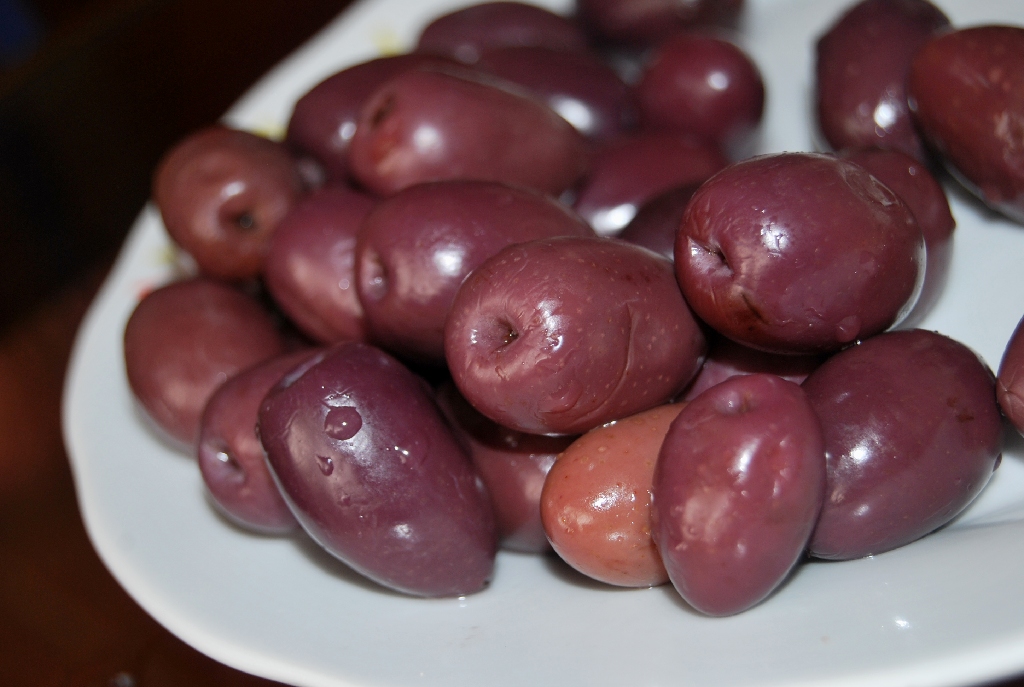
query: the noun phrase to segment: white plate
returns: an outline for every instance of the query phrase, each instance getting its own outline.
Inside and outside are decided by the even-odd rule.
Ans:
[[[807,564],[770,600],[740,616],[710,620],[687,610],[670,589],[616,590],[589,583],[549,558],[500,553],[493,587],[465,599],[419,600],[388,593],[361,581],[305,540],[250,536],[224,523],[207,503],[194,461],[161,445],[138,420],[124,378],[121,342],[123,327],[140,291],[168,279],[167,242],[156,213],[147,207],[133,229],[119,261],[84,323],[74,352],[65,397],[65,432],[84,520],[95,547],[120,583],[156,619],[194,647],[233,667],[295,685],[585,686],[952,685],[979,682],[1024,670],[1024,452],[1015,440],[987,491],[955,525],[898,551],[854,562]],[[966,342],[994,366],[1024,307],[1024,283],[1020,274],[1024,229],[993,217],[958,196],[953,207],[959,225],[949,290],[925,325]],[[371,0],[357,5],[264,79],[227,116],[229,123],[254,129],[281,130],[298,95],[332,71],[385,50],[407,47],[428,18],[457,5],[453,0]],[[837,15],[843,0],[749,0],[745,32],[748,48],[762,67],[770,91],[764,150],[808,150],[811,146],[806,110],[813,38]],[[1024,24],[1024,4],[1019,0],[942,0],[942,5],[957,25],[995,20]],[[565,9],[569,0],[549,0],[551,7]]]

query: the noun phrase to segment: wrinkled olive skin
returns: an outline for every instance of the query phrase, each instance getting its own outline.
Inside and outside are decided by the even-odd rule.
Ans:
[[[744,6],[743,0],[689,0],[682,2],[678,0],[576,0],[576,10],[581,22],[598,38],[610,42],[640,47],[654,45],[659,43],[677,32],[707,25],[731,26],[736,22]]]
[[[593,236],[591,228],[571,210],[542,193],[494,182],[454,180],[414,185],[380,201],[362,222],[355,251],[358,293],[374,343],[403,358],[432,365],[444,365],[444,324],[456,292],[466,275],[505,246],[519,242],[562,235]]]
[[[843,150],[842,157],[861,165],[898,195],[908,206],[913,213],[923,234],[926,246],[926,263],[925,276],[920,297],[911,312],[901,324],[905,328],[913,327],[934,307],[945,287],[952,255],[955,224],[944,189],[926,165],[899,151],[877,149]]]
[[[916,301],[924,275],[924,238],[911,211],[895,194],[860,166],[826,154],[783,153],[752,158],[732,165],[701,186],[688,204],[676,242],[675,263],[680,285],[694,312],[715,330],[742,344],[770,352],[789,354],[814,354],[835,350],[855,340],[886,330],[904,317]]]
[[[611,585],[631,587],[650,587],[667,583],[668,575],[651,535],[651,493],[655,468],[661,446],[670,425],[682,408],[682,404],[659,406],[591,430],[575,441],[561,454],[549,473],[541,497],[541,517],[552,547],[565,562],[584,575]]]
[[[703,613],[717,617],[739,613],[761,602],[783,581],[802,556],[821,507],[825,484],[825,455],[821,428],[801,387],[773,375],[757,374],[734,377],[706,391],[688,404],[671,425],[661,448],[653,482],[654,508],[654,538],[674,587],[689,604]]]
[[[298,203],[282,220],[274,234],[263,272],[265,285],[277,304],[303,333],[321,343],[328,344],[346,340],[365,340],[368,334],[364,310],[357,293],[355,255],[357,230],[375,202],[370,197],[347,187],[335,184],[315,191]]]
[[[461,395],[449,379],[438,388],[437,397],[439,405],[458,436],[464,441],[473,463],[488,489],[494,511],[500,548],[527,553],[542,553],[551,549],[541,521],[540,501],[545,479],[557,456],[575,440],[576,436],[552,437],[522,433],[499,425],[476,411]]]
[[[390,589],[418,596],[456,596],[480,591],[491,577],[496,546],[493,515],[486,491],[440,412],[427,385],[388,354],[364,343],[344,342],[302,364],[269,392],[259,410],[259,433],[271,471],[289,505],[305,531],[325,549],[363,575]]]
[[[1009,421],[1018,432],[1024,435],[1024,318],[1018,324],[1007,343],[998,369],[997,388],[997,400],[1002,411]]]
[[[576,434],[668,401],[688,384],[702,363],[707,340],[677,287],[669,260],[638,246],[612,238],[561,237],[528,242],[505,248],[471,273],[456,295],[445,329],[445,354],[454,381],[468,401],[486,416],[507,427],[534,434]]]
[[[271,237],[279,222],[305,192],[305,186],[296,161],[283,144],[243,131],[213,125],[195,132],[173,147],[161,160],[154,174],[153,197],[170,237],[194,259],[202,273],[225,279],[240,280],[257,276],[262,269]]]
[[[385,196],[417,183],[450,179],[488,180],[524,186],[557,196],[576,182],[588,169],[583,136],[543,102],[500,80],[465,68],[443,70],[422,68],[404,72],[384,83],[367,101],[360,114],[350,149],[350,164],[356,179],[372,191]]]
[[[218,388],[210,398],[203,411],[196,454],[202,478],[214,503],[227,518],[245,529],[264,534],[286,534],[296,529],[298,524],[281,495],[270,474],[256,429],[259,408],[268,391],[287,373],[315,352],[311,349],[304,349],[280,355],[239,372]]]
[[[125,369],[129,386],[147,417],[173,443],[191,453],[196,445],[202,413],[207,401],[217,388],[237,372],[284,352],[285,344],[271,317],[255,299],[228,284],[206,277],[197,277],[170,283],[149,293],[136,306],[125,327],[124,338]]]
[[[401,54],[372,59],[346,68],[328,77],[305,93],[294,105],[286,133],[286,143],[295,149],[311,156],[322,165],[330,180],[345,181],[350,178],[349,149],[355,130],[359,113],[366,100],[387,80],[405,71],[425,65],[445,65],[451,62],[443,57],[418,54]]]
[[[587,38],[581,28],[567,18],[545,9],[527,3],[501,1],[479,3],[436,17],[422,31],[417,42],[416,52],[444,55],[468,64],[476,63],[484,51],[490,48],[513,46],[541,46],[559,50],[583,51],[587,49]]]
[[[715,145],[673,133],[661,132],[639,132],[618,138],[597,148],[592,159],[590,172],[579,189],[573,208],[601,235],[614,235],[623,229],[634,217],[639,207],[663,192],[676,187],[703,182],[728,164],[728,160]]]
[[[811,555],[829,559],[850,559],[883,552],[909,543],[944,525],[966,507],[986,485],[1000,459],[1003,431],[992,371],[968,347],[938,333],[918,329],[884,333],[834,355],[807,378],[803,385],[825,434],[828,473],[825,503],[810,545]]]
[[[1024,223],[1024,27],[1004,26],[981,26],[958,30],[934,38],[922,47],[912,62],[907,86],[916,121],[928,141],[941,155],[950,169],[968,188],[989,205],[1019,223]]]
[[[545,102],[589,139],[604,140],[623,134],[635,126],[637,114],[631,91],[615,71],[592,52],[560,50],[537,46],[514,46],[490,49],[484,52],[476,66],[481,70],[521,86]]]
[[[923,162],[927,161],[925,147],[916,128],[908,105],[906,80],[913,55],[928,39],[950,25],[948,18],[928,0],[863,0],[844,13],[819,40],[816,46],[817,117],[821,133],[835,151],[846,148],[877,147],[901,151]]]

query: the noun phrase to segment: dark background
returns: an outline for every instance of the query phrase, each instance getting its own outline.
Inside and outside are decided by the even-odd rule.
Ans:
[[[148,617],[118,586],[94,553],[81,523],[60,431],[60,397],[67,360],[77,326],[133,220],[148,197],[151,172],[163,151],[188,132],[216,120],[256,79],[344,8],[346,0],[0,0],[0,685],[14,687],[263,687],[271,683],[231,670],[187,647]]]

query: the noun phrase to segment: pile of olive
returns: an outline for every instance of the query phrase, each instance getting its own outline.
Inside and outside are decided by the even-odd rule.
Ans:
[[[421,596],[463,595],[486,587],[497,547],[557,554],[582,573],[616,586],[672,584],[693,607],[712,616],[737,613],[766,598],[804,556],[850,559],[900,547],[947,523],[977,496],[998,464],[1003,431],[994,375],[971,350],[941,334],[911,328],[942,294],[954,223],[934,166],[941,160],[992,206],[1020,221],[1023,212],[1024,28],[994,27],[953,31],[941,11],[926,1],[862,0],[839,18],[817,45],[819,125],[831,152],[749,156],[766,97],[757,65],[726,36],[743,8],[739,0],[690,2],[578,0],[572,19],[519,2],[488,2],[440,16],[422,30],[416,51],[354,65],[324,80],[296,102],[283,143],[219,126],[199,131],[168,152],[155,174],[153,194],[168,233],[199,271],[143,297],[125,328],[125,362],[132,391],[157,431],[196,455],[210,494],[228,518],[257,532],[286,534],[300,528],[347,565],[389,588]],[[1024,342],[1009,350],[998,397],[1012,420],[1023,416]]]

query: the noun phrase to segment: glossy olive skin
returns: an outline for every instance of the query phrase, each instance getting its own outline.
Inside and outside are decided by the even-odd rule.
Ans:
[[[569,209],[542,193],[495,182],[453,180],[414,185],[378,202],[360,227],[356,249],[357,288],[374,343],[394,353],[415,362],[444,365],[444,323],[459,285],[472,270],[501,249],[513,243],[556,236],[593,236],[591,228]]]
[[[272,239],[263,272],[265,285],[276,303],[302,332],[316,341],[327,344],[345,340],[365,340],[368,334],[365,314],[357,292],[355,255],[357,230],[375,202],[366,195],[341,185],[331,185],[315,191],[298,203],[282,220]]]
[[[471,273],[457,293],[445,329],[445,352],[452,378],[470,404],[498,423],[530,434],[576,434],[668,401],[684,388],[702,363],[707,341],[676,285],[670,261],[650,251],[617,239],[561,237],[514,245],[502,250]]]
[[[673,260],[677,234],[687,205],[700,184],[686,184],[663,192],[641,205],[636,214],[616,237],[642,246]]]
[[[730,26],[736,22],[744,6],[743,0],[692,0],[684,2],[677,0],[575,0],[577,13],[584,25],[599,38],[614,43],[642,46],[656,45],[676,32],[701,26],[712,25]]]
[[[234,287],[208,277],[197,277],[170,283],[149,293],[137,304],[126,325],[124,335],[125,370],[130,388],[148,418],[171,440],[191,454],[196,444],[201,416],[206,402],[218,387],[239,371],[284,352],[284,341],[269,314],[257,301]]]
[[[953,247],[953,235],[955,224],[945,192],[941,185],[925,164],[899,151],[876,149],[843,150],[842,157],[861,165],[892,190],[906,203],[913,213],[923,234],[926,246],[926,265],[924,282],[918,302],[901,326],[912,327],[927,314],[938,300],[946,284]]]
[[[974,352],[956,341],[934,332],[919,329],[884,333],[834,355],[807,378],[803,385],[825,434],[828,469],[826,500],[809,547],[812,555],[829,559],[849,559],[880,553],[909,543],[942,526],[964,509],[985,486],[999,462],[1003,432],[993,374]]]
[[[584,51],[587,47],[587,38],[581,28],[569,19],[543,8],[520,2],[499,1],[475,4],[437,17],[423,29],[418,39],[416,49],[418,53],[440,54],[471,64],[476,63],[485,49],[509,46],[542,46],[560,50]]]
[[[741,159],[750,155],[758,125],[762,119],[765,97],[764,82],[756,65],[744,51],[733,43],[717,36],[693,33],[681,33],[666,40],[656,48],[635,88],[642,125],[647,128],[669,130],[696,136],[715,143],[732,159]]]
[[[783,581],[802,556],[820,510],[825,486],[825,456],[821,428],[800,386],[773,375],[756,374],[734,377],[712,388],[689,403],[671,425],[662,446],[653,481],[654,509],[654,538],[674,587],[689,604],[703,613],[717,617],[739,613],[761,602]]]
[[[712,336],[709,351],[702,368],[684,394],[683,400],[691,400],[706,390],[734,376],[754,373],[772,374],[800,385],[824,360],[826,356],[808,355],[784,355],[769,353],[746,347],[720,336]]]
[[[501,426],[476,411],[461,395],[450,379],[440,386],[437,393],[438,403],[457,435],[465,444],[475,467],[488,490],[494,511],[500,548],[527,553],[541,553],[551,549],[541,521],[540,500],[546,477],[557,456],[575,440],[576,436],[552,437],[524,433]]]
[[[844,13],[821,37],[816,46],[817,115],[820,132],[835,151],[850,147],[877,147],[901,151],[921,161],[927,161],[925,149],[908,106],[906,81],[913,55],[927,40],[950,25],[948,18],[928,0],[862,0]]]
[[[703,182],[727,165],[728,161],[717,146],[673,133],[659,132],[639,132],[618,138],[598,148],[593,155],[590,171],[579,190],[573,207],[600,235],[613,235],[622,230],[635,215],[639,207],[661,193],[675,187]]]
[[[450,179],[488,180],[521,185],[557,196],[577,181],[588,169],[583,138],[572,126],[542,102],[501,81],[463,68],[459,70],[418,69],[405,72],[383,84],[367,101],[360,114],[350,149],[350,165],[358,181],[377,194],[388,195],[417,183]]]
[[[1008,420],[1018,432],[1024,435],[1024,318],[1018,324],[1007,343],[999,365],[997,381],[997,400],[1002,411]]]
[[[651,534],[651,493],[656,462],[668,428],[682,408],[681,404],[659,406],[592,429],[574,442],[561,454],[549,473],[541,497],[541,517],[552,547],[567,564],[591,578],[616,586],[649,587],[667,583],[668,576]]]
[[[704,184],[689,202],[676,243],[675,264],[680,286],[696,314],[718,332],[742,344],[765,351],[788,354],[811,354],[829,351],[884,330],[899,322],[915,303],[924,276],[924,239],[910,209],[890,190],[860,166],[829,155],[805,153],[784,153],[757,157],[733,165]]]
[[[153,198],[159,209],[167,231],[175,242],[191,255],[204,274],[227,279],[244,279],[258,275],[262,268],[271,237],[279,221],[306,191],[296,161],[283,145],[244,131],[214,125],[191,134],[165,154],[155,171],[153,183]]]
[[[295,149],[311,156],[323,166],[330,180],[344,181],[350,178],[349,161],[349,148],[356,126],[359,113],[366,100],[387,80],[403,72],[420,66],[449,64],[450,60],[437,56],[411,53],[381,57],[356,64],[331,75],[313,87],[297,100],[289,120],[286,135],[286,143]]]
[[[515,46],[490,49],[483,52],[476,68],[523,87],[545,102],[585,136],[591,139],[604,140],[625,133],[636,126],[637,114],[633,96],[629,88],[614,70],[592,52],[560,50],[536,46]]]
[[[953,31],[930,40],[915,56],[911,65],[907,88],[916,121],[928,141],[941,155],[949,168],[971,190],[989,205],[1019,223],[1024,223],[1024,145],[1020,136],[1024,123],[1024,27],[1004,26],[980,26]]]
[[[418,596],[456,596],[480,591],[491,577],[495,552],[494,521],[487,495],[468,458],[440,413],[428,386],[395,359],[370,345],[346,341],[307,361],[268,393],[259,410],[259,433],[272,473],[289,505],[305,531],[325,549],[357,571],[387,588]]]
[[[258,410],[266,394],[284,375],[314,353],[310,348],[280,355],[239,372],[218,388],[207,402],[202,415],[196,456],[203,480],[214,503],[226,517],[243,528],[262,534],[286,534],[297,528],[298,524],[281,495],[268,470],[262,445],[256,431]]]

